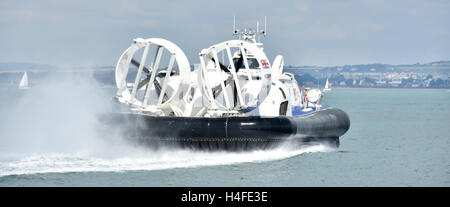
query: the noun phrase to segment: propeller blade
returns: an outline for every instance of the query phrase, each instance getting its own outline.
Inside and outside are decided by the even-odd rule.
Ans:
[[[134,66],[139,67],[140,65],[141,64],[137,61],[133,59],[132,58],[131,62]],[[149,69],[147,69],[144,65],[143,70],[144,72],[149,73],[150,73]]]
[[[162,71],[158,73],[157,76],[159,78],[165,78],[167,71]],[[179,75],[178,72],[175,71],[171,71],[170,76]]]
[[[150,80],[151,76],[151,73],[149,73],[146,78],[139,83],[137,88],[138,90],[145,86]],[[157,91],[158,96],[160,96],[162,86],[161,88],[161,86],[157,80],[155,79],[153,82],[153,83],[155,87],[156,93]],[[165,103],[165,101],[169,99],[168,98],[167,94],[165,92],[163,100]]]
[[[220,85],[217,86],[213,88],[212,89],[214,98],[216,98],[222,91],[222,89]],[[227,85],[230,84],[232,81],[233,83],[233,79],[232,76],[229,76],[224,82],[225,87],[229,86]]]
[[[138,90],[139,90],[149,82],[150,78],[150,76],[148,76],[138,84],[137,89]]]
[[[137,90],[141,89],[143,87],[149,82],[151,77],[151,73],[149,69],[144,66],[143,69],[144,72],[148,73],[146,78],[139,83],[137,87]],[[158,95],[159,96],[161,92],[161,88],[162,88],[158,81],[156,79],[153,81],[155,88],[155,89]],[[133,59],[132,58],[131,62],[134,66],[139,67],[140,65],[141,64],[137,61]],[[165,77],[165,71],[162,71],[162,73],[160,73],[156,76],[159,78]],[[169,100],[167,94],[164,94],[164,96],[163,101]],[[172,71],[170,75],[174,75],[177,73]]]

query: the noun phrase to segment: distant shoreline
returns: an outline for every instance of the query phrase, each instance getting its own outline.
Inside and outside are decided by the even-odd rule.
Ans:
[[[17,73],[30,72],[34,73],[53,72],[58,73],[77,72],[96,72],[113,71],[116,69],[114,68],[73,68],[71,69],[33,69],[13,70],[1,70],[0,68],[0,74],[5,73]]]
[[[401,90],[404,91],[435,91],[433,92],[439,91],[443,92],[448,91],[450,91],[450,89],[442,88],[332,88],[332,90],[366,90],[383,91]]]

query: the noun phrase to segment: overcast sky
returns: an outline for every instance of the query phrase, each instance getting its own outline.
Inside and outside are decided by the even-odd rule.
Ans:
[[[272,63],[274,57],[279,54],[284,56],[286,65],[317,65],[321,66],[334,65],[375,63],[402,64],[422,63],[440,60],[450,60],[450,0],[399,0],[395,1],[373,0],[346,0],[338,1],[334,0],[310,1],[306,0],[284,1],[214,1],[210,0],[198,1],[171,1],[107,0],[103,1],[83,0],[65,1],[51,0],[33,1],[11,0],[0,0],[0,62],[28,62],[66,66],[92,66],[115,65],[120,55],[131,43],[133,38],[161,37],[174,42],[185,52],[192,64],[199,62],[198,54],[202,49],[219,42],[231,39],[233,14],[236,16],[238,28],[255,27],[257,19],[262,22],[267,15],[268,20],[267,37],[262,39],[267,54]]]

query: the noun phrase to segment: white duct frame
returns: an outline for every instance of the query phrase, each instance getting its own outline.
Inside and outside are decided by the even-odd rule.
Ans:
[[[234,110],[235,108],[228,102],[229,98],[224,83],[225,79],[222,74],[224,73],[220,67],[217,55],[220,52],[225,51],[228,57],[228,61],[231,67],[226,68],[229,70],[237,91],[237,97],[240,109],[245,109],[252,103],[260,103],[264,100],[257,100],[260,96],[264,97],[267,96],[271,86],[271,68],[268,59],[263,51],[254,44],[241,40],[230,40],[212,46],[207,49],[202,50],[200,54],[200,76],[199,85],[201,85],[202,92],[205,96],[213,108],[219,108],[223,110]],[[213,78],[209,76],[208,71],[212,68],[207,68],[211,61],[214,61],[214,72],[219,72],[221,76],[219,84],[225,99],[225,104],[220,103],[213,95],[213,90],[210,83]],[[255,90],[257,94],[251,100],[247,101],[244,98],[242,93],[245,87],[252,86],[251,82],[254,81],[252,76],[255,74],[260,77],[261,85],[257,88]],[[241,70],[237,74],[230,48],[237,48],[242,56],[245,68],[239,69]],[[250,69],[248,61],[248,53],[259,62],[259,69]],[[238,78],[246,73],[248,81],[244,84],[240,84]],[[269,89],[265,91],[267,94],[261,95],[263,86]],[[265,67],[261,66],[263,61],[269,65]]]
[[[179,104],[180,100],[180,93],[187,94],[183,92],[188,90],[190,79],[190,64],[184,52],[175,44],[167,40],[159,38],[150,38],[146,39],[138,38],[134,40],[132,45],[123,52],[118,61],[116,66],[115,75],[116,85],[118,89],[117,95],[119,101],[130,105],[143,111],[158,109],[169,109],[173,106]],[[149,102],[151,90],[154,85],[157,73],[164,50],[167,50],[171,56],[168,65],[161,90],[155,104],[150,105]],[[136,99],[136,93],[138,89],[138,84],[144,69],[147,58],[150,45],[155,45],[157,48],[153,63],[148,69],[148,71],[151,75],[150,79],[144,86],[146,87],[145,92],[144,99],[140,101]],[[144,47],[144,49],[134,83],[127,83],[127,77],[133,56],[136,52]],[[179,72],[179,83],[173,88],[174,92],[165,101],[163,100],[169,85],[171,75],[175,62],[178,66]],[[127,87],[132,84],[132,89]]]

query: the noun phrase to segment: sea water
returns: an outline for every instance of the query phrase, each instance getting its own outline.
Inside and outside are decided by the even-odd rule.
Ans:
[[[50,80],[43,86],[37,86],[27,90],[19,90],[14,87],[2,89],[0,95],[0,186],[450,186],[450,93],[445,90],[439,91],[389,89],[353,89],[333,90],[324,94],[323,104],[341,109],[348,113],[351,121],[351,128],[341,139],[341,145],[337,150],[323,145],[317,145],[295,149],[285,146],[268,151],[234,152],[206,152],[168,149],[152,150],[126,142],[120,136],[102,137],[98,131],[99,125],[96,115],[111,109],[109,103],[114,93],[113,89],[103,88],[91,80],[74,80],[69,77],[66,81]]]

